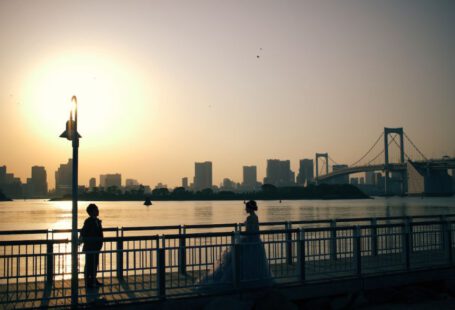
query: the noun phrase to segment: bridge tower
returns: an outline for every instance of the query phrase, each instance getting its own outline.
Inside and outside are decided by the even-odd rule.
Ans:
[[[316,160],[316,184],[320,183],[319,182],[318,180],[319,176],[319,158],[325,158],[326,170],[326,174],[330,173],[329,172],[329,166],[328,157],[328,153],[316,153],[315,162]]]
[[[384,167],[385,177],[385,195],[389,194],[390,181],[389,178],[390,169],[389,158],[389,143],[388,138],[390,134],[395,134],[399,135],[400,140],[399,144],[400,148],[400,163],[405,164],[404,149],[404,133],[402,127],[398,128],[388,128],[384,127],[384,147],[385,163]],[[405,183],[406,172],[402,173],[402,194],[406,193],[405,192],[405,188],[404,181]]]

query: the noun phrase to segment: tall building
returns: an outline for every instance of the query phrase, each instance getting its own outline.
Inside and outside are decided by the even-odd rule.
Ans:
[[[258,184],[257,179],[257,167],[255,166],[243,166],[243,181],[242,186],[246,189],[253,189],[258,186],[256,185]]]
[[[89,184],[89,188],[92,189],[96,187],[96,178],[92,177],[91,179],[90,177]]]
[[[21,181],[20,178],[15,177],[13,173],[7,173],[7,167],[5,166],[0,166],[0,190],[7,196],[11,198],[22,198],[23,196],[23,186]]]
[[[341,175],[333,178],[331,182],[333,184],[349,184],[349,175],[347,174],[345,175]],[[349,166],[347,165],[343,164],[339,164],[337,165],[333,165],[332,170],[333,168],[333,172],[343,169],[347,168]]]
[[[0,166],[0,188],[5,182],[6,184],[6,166]]]
[[[314,163],[313,159],[301,159],[300,162],[299,172],[297,178],[297,184],[304,185],[308,185],[308,184],[313,182],[314,178]]]
[[[33,165],[32,170],[31,182],[33,190],[32,189],[33,196],[40,197],[46,196],[48,192],[47,175],[45,168],[46,167],[38,166],[34,166]]]
[[[116,187],[120,189],[121,187],[121,174],[115,173],[117,174],[110,174],[100,175],[100,187],[103,187],[105,190],[109,188],[110,187]]]
[[[264,179],[264,184],[271,184],[277,186],[288,186],[293,184],[293,174],[290,168],[290,160],[286,160],[268,159],[267,164],[266,176]]]
[[[188,189],[189,186],[188,181],[188,177],[184,177],[182,178],[182,182],[181,186],[186,189]]]
[[[67,164],[61,164],[60,166],[55,173],[56,194],[61,195],[70,194],[72,190],[72,159],[69,159]]]
[[[212,188],[213,183],[212,180],[212,162],[206,161],[208,162],[199,162],[201,163],[196,162],[195,165],[195,173],[193,185],[195,191],[200,190],[207,188]]]

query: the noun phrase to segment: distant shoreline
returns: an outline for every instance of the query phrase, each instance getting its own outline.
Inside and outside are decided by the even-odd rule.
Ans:
[[[375,199],[372,197],[366,196],[368,197],[326,197],[304,198],[284,198],[280,199],[272,198],[258,198],[253,200],[262,201],[260,200],[266,201],[283,200],[281,201],[292,200],[355,200],[361,200],[366,199],[364,200]],[[201,198],[187,199],[174,199],[153,198],[149,199],[153,202],[156,201],[240,201],[244,201],[248,199],[233,198],[231,199],[209,198],[205,199]],[[78,201],[129,201],[145,201],[145,199],[120,199],[122,198],[116,199],[86,199],[79,197]],[[73,199],[70,197],[66,197],[62,198],[50,198],[49,201],[70,201]]]
[[[161,189],[155,190],[150,194],[141,193],[119,192],[106,192],[102,191],[79,193],[78,199],[82,201],[144,201],[148,199],[152,201],[243,201],[252,199],[257,200],[322,200],[371,199],[371,197],[365,194],[356,187],[349,185],[331,185],[323,184],[321,185],[314,185],[307,187],[284,187],[280,188],[272,187],[267,187],[260,191],[247,193],[238,193],[227,191],[214,192],[209,189],[196,192],[187,191],[182,188],[171,192],[166,189]],[[50,201],[67,201],[72,199],[70,195],[63,197],[55,197],[50,199]]]

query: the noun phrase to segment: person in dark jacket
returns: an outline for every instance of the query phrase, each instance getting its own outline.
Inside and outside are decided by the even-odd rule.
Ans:
[[[83,252],[85,252],[85,257],[86,261],[84,270],[85,282],[87,287],[101,286],[103,284],[95,279],[96,277],[99,259],[99,254],[103,244],[103,236],[102,221],[98,219],[99,211],[98,207],[94,204],[89,204],[86,210],[89,216],[85,221],[80,234],[79,242],[84,244],[83,247]]]

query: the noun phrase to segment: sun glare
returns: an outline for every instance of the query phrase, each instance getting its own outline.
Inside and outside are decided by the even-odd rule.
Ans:
[[[108,139],[114,135],[117,139],[135,126],[131,121],[135,115],[134,105],[143,100],[143,95],[138,85],[131,77],[136,75],[131,74],[117,63],[99,55],[66,55],[47,61],[36,67],[25,85],[27,112],[29,119],[28,123],[40,132],[46,135],[58,133],[63,130],[62,124],[68,119],[72,104],[71,99],[73,95],[77,95],[78,105],[78,129],[81,135],[100,136]]]

